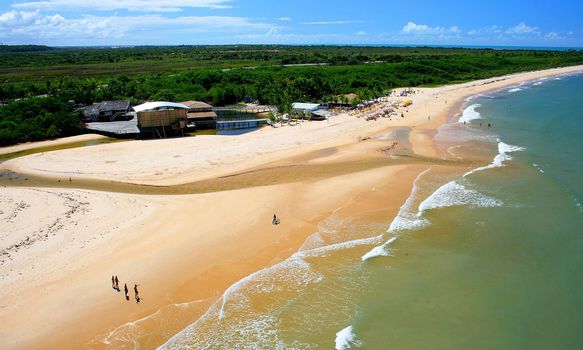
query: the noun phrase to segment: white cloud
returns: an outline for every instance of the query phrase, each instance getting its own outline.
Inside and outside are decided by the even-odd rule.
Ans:
[[[279,35],[279,31],[280,32],[278,28],[270,28],[265,34],[265,36],[275,36]]]
[[[352,24],[358,24],[365,23],[364,21],[360,20],[341,20],[337,21],[319,21],[307,22],[303,22],[300,24],[307,25],[333,25]]]
[[[367,33],[365,31],[361,30],[360,30],[355,33],[354,34],[354,35],[361,36],[367,35]]]
[[[7,39],[21,39],[27,41],[36,41],[48,38],[81,36],[85,37],[89,35],[100,38],[109,37],[116,37],[120,35],[122,31],[118,26],[113,25],[113,18],[101,17],[84,17],[79,19],[69,20],[58,14],[52,15],[44,15],[37,11],[30,12],[24,11],[9,11],[0,15],[0,38]]]
[[[497,25],[493,25],[491,26],[478,29],[469,30],[468,35],[474,36],[477,35],[491,35],[498,34],[502,33],[503,29],[503,28]]]
[[[505,32],[508,34],[539,34],[538,29],[537,27],[532,27],[527,25],[523,22],[522,22],[517,25],[510,28]]]
[[[462,31],[456,26],[452,26],[448,28],[444,27],[438,27],[440,26],[433,27],[423,24],[417,24],[413,22],[409,22],[402,28],[401,33],[411,35],[435,35],[454,34],[458,34]]]
[[[545,35],[545,37],[546,39],[551,40],[561,40],[565,38],[555,32],[550,32]]]
[[[278,27],[268,23],[259,22],[248,18],[240,17],[216,16],[188,16],[172,18],[160,15],[126,16],[91,16],[87,15],[80,18],[67,19],[58,14],[52,15],[45,15],[38,11],[12,11],[0,14],[0,39],[6,42],[42,43],[63,45],[107,43],[140,44],[149,43],[156,44],[167,42],[168,38],[177,38],[181,41],[206,41],[208,32],[214,35],[226,34],[255,33],[268,30],[272,33],[277,33]]]
[[[280,21],[291,21],[291,18],[289,17],[282,17],[278,18]]]
[[[126,10],[137,12],[173,12],[180,11],[185,8],[231,8],[229,4],[232,0],[167,0],[163,1],[155,0],[101,0],[97,1],[77,0],[41,0],[39,1],[29,1],[19,2],[12,4],[12,8],[27,10],[49,10],[53,11],[68,10],[105,11]]]

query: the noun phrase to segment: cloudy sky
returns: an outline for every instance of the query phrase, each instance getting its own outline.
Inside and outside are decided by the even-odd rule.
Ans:
[[[478,1],[441,0],[437,1],[417,0],[413,1],[367,0],[358,1],[300,0],[108,0],[0,0],[0,44],[40,44],[60,46],[211,44],[258,43],[305,44],[402,44],[583,47],[583,1],[500,0]]]

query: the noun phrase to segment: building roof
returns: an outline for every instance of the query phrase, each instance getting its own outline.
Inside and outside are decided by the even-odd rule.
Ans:
[[[112,101],[104,101],[100,103],[98,107],[100,111],[106,111],[129,110],[131,106],[131,102],[128,100],[116,100]]]
[[[297,102],[292,104],[292,108],[294,109],[301,110],[308,110],[312,111],[317,110],[320,106],[320,104],[314,103],[299,103]]]
[[[204,102],[198,101],[186,101],[180,103],[183,104],[187,106],[191,109],[212,109],[212,106]]]
[[[113,101],[104,101],[92,104],[92,105],[81,108],[86,116],[97,115],[101,112],[114,111],[128,111],[131,106],[131,102],[128,100],[117,100]]]
[[[137,112],[149,111],[163,109],[189,109],[189,107],[183,104],[170,102],[158,101],[160,102],[149,102],[136,106],[134,106],[134,110]]]
[[[99,113],[99,107],[100,103],[94,103],[94,104],[81,108],[81,109],[85,115],[85,116],[98,115]]]

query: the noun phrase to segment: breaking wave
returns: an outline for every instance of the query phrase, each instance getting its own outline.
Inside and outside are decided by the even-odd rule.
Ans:
[[[363,261],[365,261],[375,257],[384,256],[390,256],[391,254],[389,247],[393,243],[397,240],[397,237],[393,237],[383,244],[379,246],[377,246],[370,251],[363,255],[361,259]]]
[[[400,209],[397,215],[393,220],[388,228],[387,232],[392,233],[405,230],[418,229],[424,227],[427,222],[422,218],[418,216],[417,210],[414,206],[419,195],[420,187],[420,181],[425,175],[431,171],[431,167],[430,167],[418,175],[413,184],[412,192]]]
[[[502,202],[494,198],[486,196],[475,190],[468,188],[461,183],[456,181],[451,181],[437,189],[434,193],[422,202],[419,207],[419,213],[434,209],[441,208],[459,206],[482,207],[493,207],[502,206]]]
[[[458,123],[462,123],[471,121],[472,120],[481,119],[481,114],[475,110],[478,108],[482,106],[479,104],[473,104],[465,109],[462,114],[462,115],[458,121]]]
[[[490,164],[485,166],[479,167],[470,171],[463,175],[465,177],[478,172],[489,169],[496,168],[504,166],[504,162],[508,161],[512,159],[512,157],[509,153],[517,152],[526,150],[526,148],[519,146],[510,145],[498,140],[498,153]]]
[[[335,342],[335,350],[347,350],[354,347],[360,347],[362,344],[354,332],[352,325],[351,325],[339,331],[336,335]]]

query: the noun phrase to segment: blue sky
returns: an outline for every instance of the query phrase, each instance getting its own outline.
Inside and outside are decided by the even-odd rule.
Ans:
[[[398,44],[583,47],[583,1],[547,0],[514,1],[510,0],[470,1],[443,0],[439,1],[408,0],[396,1],[367,0],[355,1],[306,0],[284,1],[252,0],[41,0],[0,0],[0,44],[40,44],[64,46],[120,45],[229,44],[247,43],[272,44]]]

